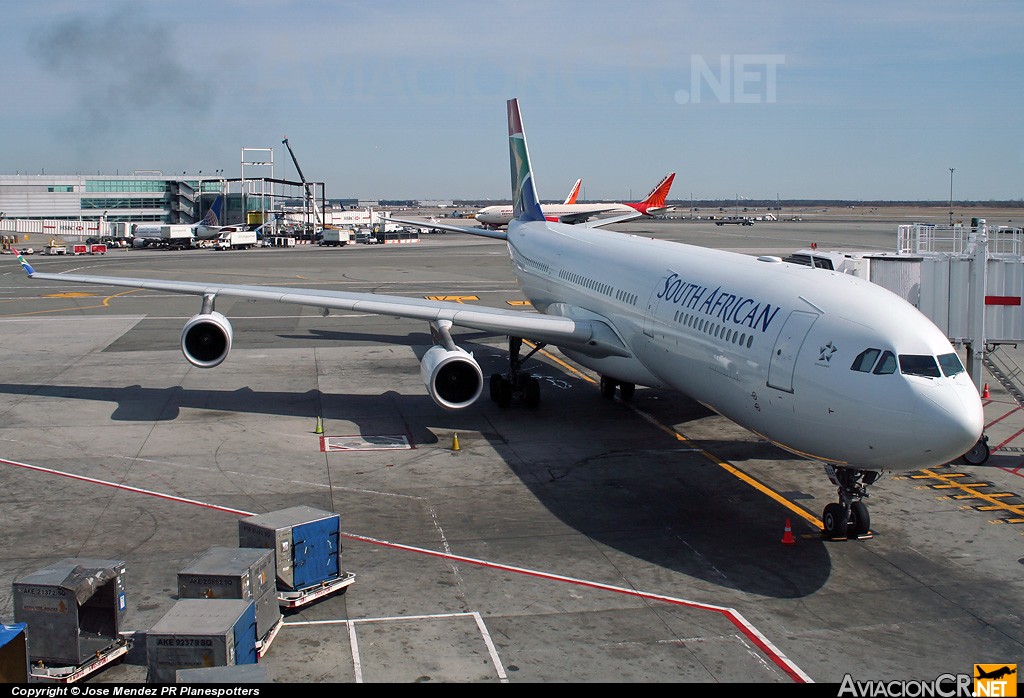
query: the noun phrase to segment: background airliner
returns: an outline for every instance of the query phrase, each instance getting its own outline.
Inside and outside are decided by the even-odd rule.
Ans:
[[[195,240],[208,240],[217,238],[222,232],[240,230],[246,226],[230,226],[222,225],[224,199],[223,195],[218,195],[203,218],[191,226],[192,236]],[[141,239],[162,239],[162,225],[155,224],[153,225],[138,225],[133,233],[135,237]]]
[[[851,276],[786,262],[775,256],[757,257],[545,220],[537,195],[517,99],[507,101],[514,216],[506,231],[410,221],[404,222],[505,240],[519,286],[537,313],[385,295],[265,286],[155,280],[36,272],[19,254],[19,260],[32,279],[152,289],[201,296],[201,310],[184,324],[180,344],[186,359],[197,367],[212,368],[225,360],[233,342],[230,322],[214,308],[217,296],[248,298],[425,320],[434,341],[421,360],[421,377],[433,401],[445,409],[466,409],[481,396],[485,380],[477,359],[456,344],[450,330],[454,325],[509,337],[509,370],[489,376],[489,397],[504,408],[515,400],[534,409],[540,402],[539,381],[523,369],[520,351],[524,338],[539,346],[554,345],[566,356],[601,375],[601,394],[630,400],[637,385],[675,389],[787,451],[822,462],[839,495],[823,512],[824,533],[833,538],[866,535],[870,529],[865,490],[884,470],[917,469],[951,462],[982,440],[983,416],[980,395],[946,336],[917,309],[881,286]]]
[[[608,213],[621,214],[595,221],[590,226],[596,227],[625,221],[645,215],[655,215],[670,209],[664,205],[676,173],[668,173],[642,201],[627,203],[575,203],[576,197],[571,193],[572,201],[567,198],[563,205],[541,204],[541,210],[548,221],[577,224],[582,223],[596,216]],[[482,208],[474,217],[477,221],[490,228],[506,227],[515,216],[513,205],[497,205]],[[574,191],[578,193],[579,179]]]

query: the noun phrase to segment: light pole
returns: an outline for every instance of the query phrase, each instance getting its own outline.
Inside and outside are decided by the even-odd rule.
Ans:
[[[953,194],[953,173],[955,168],[951,167],[949,168],[950,174],[950,182],[949,211],[949,225],[951,229],[953,222],[952,196]]]

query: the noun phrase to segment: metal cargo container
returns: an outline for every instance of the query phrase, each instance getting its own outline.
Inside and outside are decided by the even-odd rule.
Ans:
[[[29,668],[28,647],[26,631],[27,624],[23,623],[7,624],[0,623],[0,683],[29,683]]]
[[[244,547],[240,548],[212,547],[178,573],[178,598],[205,599],[234,599],[253,600],[256,606],[257,636],[263,638],[282,617],[276,599],[276,589],[273,551],[265,548]]]
[[[82,558],[66,558],[13,582],[14,619],[28,625],[31,660],[57,664],[80,665],[117,642],[126,611],[125,579],[126,566],[123,561]]]
[[[255,599],[274,589],[274,553],[262,547],[242,547],[236,548],[215,546],[208,549],[177,574],[179,598],[210,598]]]
[[[146,635],[146,643],[148,674],[146,679],[152,683],[175,683],[177,670],[251,664],[257,664],[255,603],[251,600],[231,599],[180,599]]]
[[[274,511],[241,519],[239,523],[239,545],[247,547],[270,548],[275,552],[277,587],[282,590],[293,590],[310,586],[338,577],[341,572],[340,516],[336,513],[328,512],[305,506],[295,507]]]

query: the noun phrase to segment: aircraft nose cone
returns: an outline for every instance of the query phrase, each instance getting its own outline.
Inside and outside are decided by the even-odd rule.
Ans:
[[[921,390],[923,399],[919,401],[914,420],[916,438],[928,458],[934,461],[932,465],[945,464],[958,458],[974,447],[982,435],[984,427],[984,414],[980,397],[974,386],[968,383],[952,385],[948,383]]]

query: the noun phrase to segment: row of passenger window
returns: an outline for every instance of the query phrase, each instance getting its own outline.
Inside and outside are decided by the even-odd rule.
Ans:
[[[706,333],[720,339],[748,348],[752,347],[753,336],[745,333],[713,322],[709,319],[700,317],[683,311],[676,311],[674,315],[674,321],[694,329],[698,332]]]
[[[617,289],[613,286],[567,270],[563,270],[558,274],[562,279],[606,295],[615,297],[619,301],[632,305],[636,305],[637,295],[620,289]]]
[[[965,370],[957,354],[951,353],[938,356],[901,354],[897,358],[892,351],[869,348],[860,353],[853,362],[851,370],[879,375],[894,374],[898,365],[900,373],[933,378],[943,376],[951,377]]]

